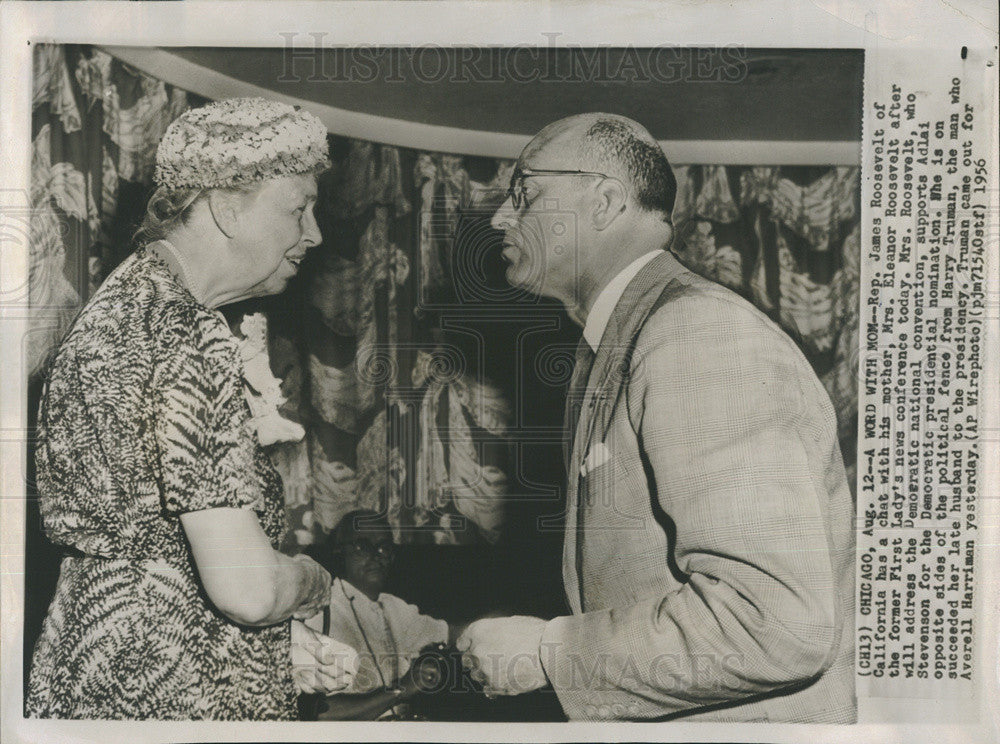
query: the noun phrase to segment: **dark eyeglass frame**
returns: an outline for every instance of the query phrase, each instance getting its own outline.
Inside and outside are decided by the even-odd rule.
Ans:
[[[613,177],[603,173],[590,171],[575,170],[517,168],[512,175],[506,194],[515,209],[520,209],[527,205],[527,197],[525,193],[523,180],[528,177],[545,176],[588,176],[606,179]]]
[[[391,543],[383,543],[377,545],[366,539],[360,538],[348,542],[344,544],[345,551],[357,555],[364,554],[392,561],[395,556],[395,545]]]

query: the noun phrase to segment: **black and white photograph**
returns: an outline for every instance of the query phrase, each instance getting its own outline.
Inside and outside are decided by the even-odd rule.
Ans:
[[[507,740],[575,739],[841,741],[922,741],[933,724],[968,725],[969,741],[987,741],[996,671],[996,619],[985,577],[996,543],[996,411],[997,239],[995,47],[960,43],[922,84],[912,75],[917,53],[872,51],[896,18],[837,31],[826,44],[761,31],[693,43],[630,28],[589,31],[597,17],[555,2],[535,23],[526,5],[483,3],[490,20],[513,10],[520,31],[501,42],[483,33],[432,33],[476,12],[470,3],[336,3],[288,4],[303,14],[261,29],[253,17],[210,44],[196,27],[254,3],[163,3],[189,31],[117,33],[26,33],[26,48],[3,58],[19,120],[3,114],[25,176],[2,190],[0,249],[22,251],[17,278],[5,269],[4,312],[4,397],[4,572],[4,726],[12,741]],[[4,3],[8,21],[25,5],[136,9],[141,3]],[[387,18],[388,29],[340,28],[344,24]],[[405,21],[427,11],[409,39]]]

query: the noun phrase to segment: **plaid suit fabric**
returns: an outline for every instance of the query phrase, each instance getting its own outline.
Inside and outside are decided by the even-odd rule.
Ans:
[[[650,719],[685,715],[691,719],[850,722],[855,718],[853,663],[854,510],[838,445],[833,407],[811,368],[789,338],[753,306],[722,287],[690,274],[667,253],[651,262],[629,285],[610,321],[592,368],[568,466],[568,503],[563,575],[572,615],[550,621],[543,637],[541,661],[570,719]]]
[[[581,336],[575,354],[575,360],[566,400],[563,426],[564,432],[574,431],[579,420],[587,386],[587,382],[593,363],[595,355],[586,339]],[[564,463],[568,463],[571,456],[572,439],[564,436],[563,443],[563,453]]]

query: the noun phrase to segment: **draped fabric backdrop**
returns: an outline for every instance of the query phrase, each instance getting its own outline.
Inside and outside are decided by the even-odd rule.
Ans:
[[[493,544],[502,538],[505,515],[527,486],[511,466],[517,431],[512,428],[514,401],[497,356],[477,354],[472,332],[450,333],[447,307],[460,314],[469,279],[481,275],[486,283],[469,303],[509,305],[509,292],[485,286],[502,272],[496,240],[485,240],[487,215],[506,187],[512,162],[417,151],[331,136],[334,169],[322,178],[317,215],[324,238],[285,295],[232,311],[264,309],[269,313],[271,366],[283,382],[284,414],[306,425],[304,441],[279,445],[271,452],[285,480],[293,549],[310,543],[353,507],[386,509],[400,543]],[[32,320],[28,364],[36,382],[76,311],[131,249],[130,239],[150,194],[155,148],[170,120],[204,100],[128,67],[99,50],[84,46],[39,45],[35,50],[30,281]],[[674,166],[679,182],[676,253],[690,268],[745,295],[793,335],[819,374],[837,408],[844,458],[852,465],[855,451],[859,233],[858,167],[735,167],[722,165]],[[479,252],[484,254],[479,268],[462,265]],[[547,382],[565,385],[568,374]]]

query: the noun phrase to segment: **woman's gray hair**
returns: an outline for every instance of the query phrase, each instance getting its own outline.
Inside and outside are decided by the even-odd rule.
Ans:
[[[187,221],[194,203],[204,192],[199,188],[189,188],[174,190],[159,186],[148,201],[145,215],[139,227],[133,236],[133,241],[136,246],[152,243],[164,239],[176,228]]]
[[[187,223],[196,202],[214,189],[191,188],[169,189],[160,185],[149,199],[144,217],[139,227],[133,235],[133,245],[140,246],[166,239],[168,235],[180,226]],[[243,194],[250,194],[260,187],[260,181],[248,185],[214,190]]]

